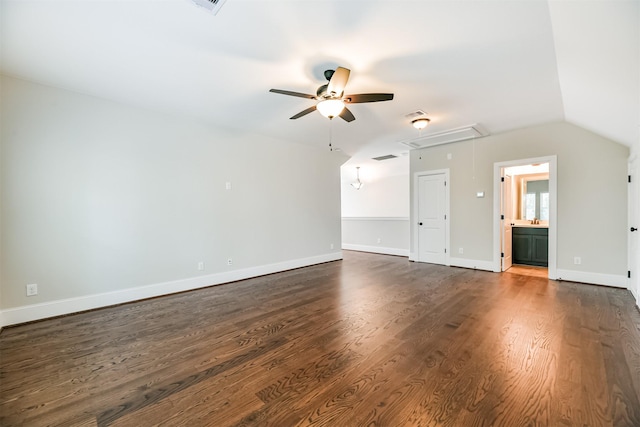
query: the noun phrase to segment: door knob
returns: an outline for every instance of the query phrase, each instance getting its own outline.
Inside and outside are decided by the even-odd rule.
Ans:
[[[639,230],[638,229],[634,227],[631,227],[630,230],[632,232]]]
[[[424,224],[421,222],[419,222],[419,225],[421,226]]]

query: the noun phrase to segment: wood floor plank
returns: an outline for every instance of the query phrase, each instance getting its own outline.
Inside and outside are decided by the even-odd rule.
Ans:
[[[640,314],[628,290],[554,281],[538,276],[488,272],[409,262],[405,258],[345,251],[344,260],[164,297],[4,329],[0,335],[0,426],[144,426],[148,425],[231,426],[400,426],[640,426]]]

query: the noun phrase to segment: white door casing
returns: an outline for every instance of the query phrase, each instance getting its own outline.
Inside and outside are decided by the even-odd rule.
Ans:
[[[503,217],[502,222],[502,271],[508,270],[512,265],[512,232],[513,210],[513,188],[512,177],[508,175],[504,175],[504,172],[502,172],[504,180],[502,183],[502,196],[501,209]]]
[[[523,165],[541,163],[549,163],[549,212],[548,245],[548,278],[553,280],[557,279],[557,155],[542,157],[507,161],[494,163],[494,198],[493,245],[493,272],[501,272],[502,268],[501,255],[503,229],[501,219],[501,184],[502,168]]]
[[[447,186],[448,182],[448,171],[435,171],[417,174],[416,178],[417,200],[416,225],[417,233],[417,261],[449,265],[449,191]]]

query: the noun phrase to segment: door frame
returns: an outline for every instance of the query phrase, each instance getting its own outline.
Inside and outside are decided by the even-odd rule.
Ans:
[[[420,248],[419,233],[419,229],[417,224],[419,216],[419,178],[423,176],[438,175],[444,175],[445,183],[445,213],[446,217],[445,226],[445,263],[442,265],[450,266],[450,186],[450,169],[443,169],[415,172],[413,178],[413,205],[411,223],[411,230],[414,250],[409,259],[413,261],[419,261]]]
[[[548,252],[549,256],[548,271],[548,278],[553,280],[557,279],[557,168],[557,155],[515,160],[494,163],[494,182],[493,191],[494,195],[493,224],[493,272],[501,272],[501,235],[502,231],[500,215],[501,215],[501,170],[506,167],[517,166],[539,163],[549,163],[549,200],[550,204],[549,213],[549,243]]]

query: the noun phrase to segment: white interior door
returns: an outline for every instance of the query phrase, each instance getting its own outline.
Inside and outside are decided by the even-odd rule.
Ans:
[[[446,202],[446,183],[445,174],[428,175],[420,176],[418,182],[419,199],[418,212],[418,221],[419,237],[418,248],[419,252],[418,257],[418,261],[440,264],[446,264]]]
[[[628,225],[629,229],[628,246],[628,269],[630,272],[629,285],[629,289],[635,293],[637,305],[640,305],[640,281],[638,276],[640,273],[640,262],[638,248],[638,243],[640,231],[636,229],[640,227],[640,223],[638,220],[638,205],[640,202],[638,191],[639,187],[637,182],[640,178],[637,173],[638,158],[634,158],[629,164],[629,175],[631,180],[628,187]]]
[[[501,204],[502,214],[502,251],[503,255],[502,260],[502,271],[508,270],[512,265],[512,239],[513,209],[513,184],[512,177],[506,174],[502,183],[502,200]]]

